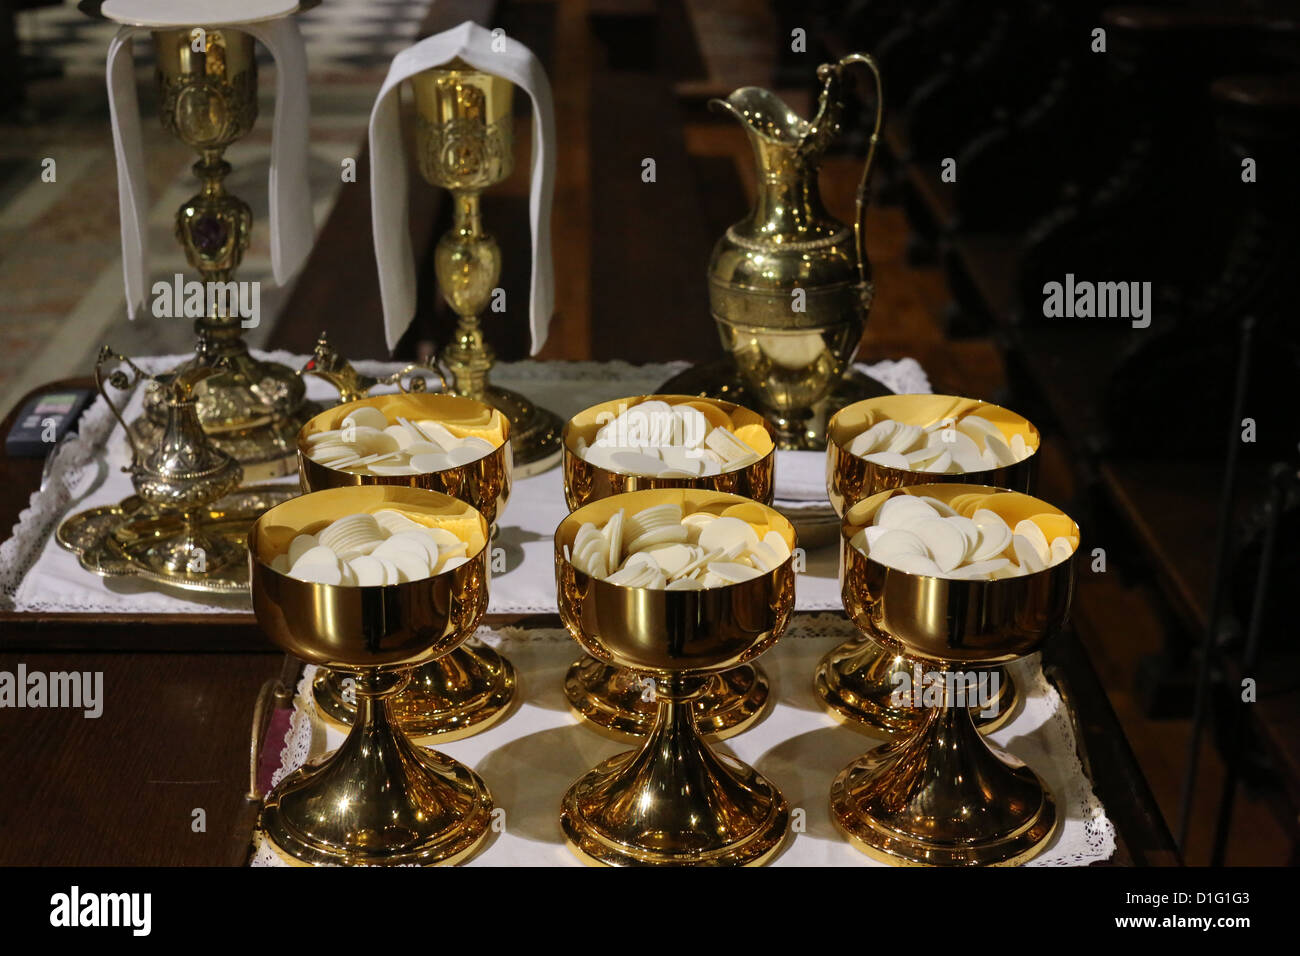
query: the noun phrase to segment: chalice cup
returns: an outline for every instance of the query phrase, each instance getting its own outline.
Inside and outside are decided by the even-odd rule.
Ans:
[[[494,804],[486,786],[474,771],[443,754],[414,745],[394,719],[392,700],[409,682],[411,669],[448,653],[472,634],[488,604],[487,522],[479,512],[453,497],[421,489],[394,487],[351,487],[314,492],[273,507],[258,519],[249,537],[251,591],[257,622],[276,645],[299,658],[352,676],[358,705],[352,729],[338,750],[291,773],[267,795],[258,825],[282,854],[304,864],[368,865],[451,864],[469,857],[488,834]],[[381,586],[333,586],[300,581],[272,569],[271,562],[297,534],[315,532],[341,516],[392,508],[419,522],[449,528],[469,542],[468,562],[435,576],[401,584]]]
[[[934,483],[878,493],[848,509],[842,525],[841,575],[843,599],[849,619],[894,652],[904,653],[943,674],[933,687],[943,703],[926,708],[915,729],[868,752],[838,774],[829,793],[832,819],[852,845],[876,859],[905,865],[1011,865],[1029,860],[1049,844],[1061,823],[1054,799],[1037,775],[1014,756],[990,746],[976,730],[968,700],[970,676],[1032,653],[1063,626],[1068,614],[1073,584],[1073,557],[1034,573],[995,580],[958,580],[909,573],[875,562],[850,544],[852,537],[868,525],[884,501],[899,494],[927,495],[946,502],[965,493],[985,495],[982,504],[1014,525],[1023,518],[1049,514],[1078,533],[1078,527],[1060,510],[1025,494],[983,486]]]
[[[780,849],[789,821],[788,805],[775,785],[745,763],[714,753],[698,734],[695,702],[712,677],[756,658],[775,643],[786,627],[794,605],[795,579],[792,557],[770,572],[738,584],[700,590],[663,590],[623,587],[592,577],[568,561],[579,526],[588,521],[601,525],[620,508],[630,514],[669,501],[689,513],[707,510],[716,513],[739,503],[760,509],[793,550],[797,543],[794,527],[774,510],[727,493],[663,489],[631,492],[601,499],[576,510],[560,524],[555,536],[557,587],[560,615],[573,638],[595,659],[651,679],[658,712],[653,726],[638,748],[604,761],[570,787],[562,800],[561,823],[570,849],[587,863],[611,865],[759,865]]]
[[[957,396],[926,394],[902,394],[872,398],[846,407],[832,417],[827,430],[827,486],[832,506],[840,518],[859,501],[883,491],[924,483],[973,483],[1029,493],[1032,488],[1033,472],[1040,440],[1039,431],[1024,417],[1000,406]],[[1021,434],[1030,455],[1017,463],[983,471],[952,474],[928,473],[880,465],[847,451],[854,438],[883,418],[923,427],[972,414],[988,419],[1008,436]],[[911,735],[923,716],[920,709],[898,701],[894,692],[901,680],[910,679],[917,662],[886,646],[869,628],[863,628],[861,637],[850,640],[829,652],[820,662],[813,678],[816,693],[831,715],[849,725],[887,737]],[[997,667],[997,699],[990,707],[973,709],[977,728],[988,734],[1010,721],[1020,702],[1020,693],[1009,672]]]
[[[200,155],[192,170],[202,185],[176,212],[175,236],[207,292],[203,314],[195,320],[195,355],[175,370],[175,375],[207,367],[222,373],[205,381],[197,391],[199,420],[213,444],[242,463],[246,478],[256,480],[291,473],[294,463],[293,438],[301,426],[319,407],[306,400],[303,380],[287,366],[254,358],[243,339],[234,277],[251,240],[252,212],[247,202],[227,191],[224,182],[232,167],[223,158],[224,150],[251,131],[257,117],[257,70],[254,39],[249,33],[226,27],[201,30],[192,27],[152,31],[157,59],[156,79],[163,128]],[[149,391],[144,398],[144,416],[131,425],[137,439],[144,447],[156,444],[167,425],[166,395]]]
[[[692,396],[659,394],[616,399],[589,407],[568,421],[563,432],[563,463],[565,498],[570,511],[609,496],[643,489],[688,488],[726,492],[770,505],[773,499],[775,460],[774,428],[765,417],[731,402]],[[653,399],[673,405],[688,401],[714,410],[738,427],[752,426],[761,431],[761,459],[743,468],[717,475],[692,478],[652,476],[615,471],[587,461],[577,453],[578,442],[594,443],[601,426],[626,410]],[[650,678],[585,655],[569,667],[564,680],[565,696],[572,710],[603,734],[625,742],[638,742],[653,728],[659,711]],[[698,731],[719,740],[734,736],[760,721],[770,700],[770,680],[758,664],[745,664],[711,676],[694,703]]]
[[[473,68],[459,58],[446,65],[424,71],[410,78],[415,98],[417,164],[422,177],[432,185],[451,191],[453,226],[435,247],[435,270],[438,286],[459,320],[452,342],[443,350],[442,359],[452,374],[455,394],[489,403],[510,419],[516,467],[521,478],[553,466],[559,456],[562,419],[516,392],[490,384],[489,377],[496,356],[480,325],[480,316],[492,305],[501,271],[501,251],[494,237],[483,229],[480,208],[480,192],[504,181],[513,171],[513,85],[508,79]]]
[[[482,402],[445,394],[418,392],[375,396],[336,406],[310,419],[298,436],[299,473],[303,491],[369,486],[426,489],[457,498],[477,510],[494,530],[510,496],[512,456],[509,419]],[[414,669],[408,685],[390,701],[391,714],[410,738],[449,741],[477,734],[508,716],[518,692],[517,672],[509,660],[487,645],[472,640]],[[490,454],[461,466],[414,475],[362,475],[316,462],[307,454],[312,435],[342,427],[343,419],[360,407],[378,408],[392,422],[430,419],[482,435],[497,446]],[[322,667],[313,682],[313,699],[325,719],[343,727],[352,726],[358,708],[345,683],[347,673]]]

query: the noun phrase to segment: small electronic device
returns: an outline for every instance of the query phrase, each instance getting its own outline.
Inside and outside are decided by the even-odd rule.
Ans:
[[[73,427],[81,414],[94,398],[94,390],[86,388],[63,388],[38,394],[23,406],[5,440],[5,453],[11,457],[44,457]]]

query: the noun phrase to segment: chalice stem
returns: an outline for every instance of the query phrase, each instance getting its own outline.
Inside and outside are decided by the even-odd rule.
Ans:
[[[453,376],[455,394],[481,401],[485,399],[488,374],[496,357],[481,331],[479,316],[488,305],[499,278],[501,265],[500,254],[496,241],[482,230],[478,190],[453,190],[454,224],[439,243],[434,258],[440,287],[459,319],[454,339],[445,351],[444,358]]]

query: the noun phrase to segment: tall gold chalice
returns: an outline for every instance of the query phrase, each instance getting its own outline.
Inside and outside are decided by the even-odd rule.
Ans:
[[[827,431],[827,486],[832,506],[841,519],[854,504],[879,492],[911,485],[941,482],[973,483],[1030,492],[1040,436],[1037,429],[1023,416],[993,404],[951,395],[907,394],[872,398],[844,408],[831,419]],[[884,418],[923,428],[957,420],[971,413],[995,424],[1010,443],[1014,434],[1022,436],[1030,455],[1013,465],[974,472],[939,474],[888,467],[868,460],[847,451],[852,439]],[[860,637],[831,650],[819,664],[814,677],[815,691],[832,716],[886,736],[913,733],[923,716],[918,709],[896,702],[894,692],[902,675],[911,675],[916,662],[882,643],[866,628]],[[1008,671],[997,668],[999,696],[991,708],[974,707],[975,724],[984,732],[996,730],[1012,717],[1020,699],[1017,688]]]
[[[479,199],[481,191],[505,180],[513,170],[513,84],[507,79],[472,68],[458,58],[447,65],[424,71],[411,78],[416,108],[417,163],[422,176],[431,184],[451,191],[453,203],[453,226],[435,248],[435,271],[440,289],[459,320],[454,338],[441,355],[453,377],[453,393],[487,403],[501,411],[510,421],[514,460],[520,478],[554,465],[560,450],[561,419],[518,393],[489,384],[488,377],[496,357],[480,326],[480,315],[488,308],[501,273],[501,254],[496,240],[482,228]]]
[[[267,795],[258,827],[278,850],[294,860],[310,864],[380,865],[456,863],[470,856],[488,833],[493,804],[485,784],[471,769],[444,755],[412,744],[394,718],[391,701],[409,682],[411,669],[450,652],[472,634],[488,605],[487,522],[476,510],[456,499],[429,490],[395,487],[354,487],[325,490],[295,498],[262,514],[249,537],[249,558],[253,606],[259,625],[279,648],[313,664],[347,672],[355,681],[358,710],[354,726],[338,750],[291,773]],[[392,508],[421,523],[446,528],[470,543],[468,562],[435,576],[400,584],[368,587],[318,584],[297,580],[270,567],[297,534],[312,533],[341,516]]]
[[[509,499],[511,484],[510,422],[498,411],[473,399],[444,394],[418,392],[375,396],[342,404],[318,414],[305,425],[297,439],[301,483],[305,493],[328,488],[355,488],[364,486],[424,488],[452,496],[472,506],[494,528]],[[478,733],[507,716],[518,692],[515,667],[491,647],[471,641],[415,669],[409,684],[390,701],[391,712],[406,735],[416,739],[436,737],[445,742]],[[310,441],[317,433],[340,428],[344,419],[358,408],[377,408],[395,423],[399,417],[412,421],[432,419],[459,432],[478,435],[496,446],[494,451],[482,458],[445,470],[414,475],[364,475],[314,462],[309,454]],[[319,711],[329,720],[346,727],[353,724],[358,707],[345,685],[346,672],[321,668],[315,680],[312,693]]]
[[[227,147],[250,132],[257,116],[257,71],[253,36],[231,27],[198,31],[190,27],[153,31],[157,63],[156,76],[163,128],[200,154],[193,168],[202,188],[177,210],[175,235],[206,289],[234,289],[233,279],[249,243],[253,215],[247,203],[227,191],[223,183],[231,168],[222,156]],[[254,480],[291,473],[295,463],[294,438],[300,427],[318,408],[306,400],[303,381],[291,368],[252,357],[242,337],[241,319],[227,294],[206,296],[207,314],[195,320],[196,354],[172,372],[177,376],[195,368],[215,368],[221,373],[205,380],[197,392],[199,421],[214,444],[241,462],[246,478]],[[166,426],[167,412],[166,394],[149,391],[144,400],[144,416],[131,425],[138,442],[154,445]]]
[[[1021,518],[1040,517],[1078,543],[1078,527],[1067,515],[1045,502],[1017,492],[977,485],[933,484],[880,492],[847,509],[842,527],[841,573],[843,601],[851,621],[895,652],[908,654],[945,675],[936,688],[943,705],[928,707],[915,730],[867,753],[842,771],[831,786],[831,818],[857,849],[886,862],[919,865],[1006,865],[1024,862],[1047,847],[1061,823],[1055,800],[1035,773],[1015,757],[991,747],[976,730],[966,698],[968,676],[1032,653],[1062,628],[1068,615],[1073,583],[1073,556],[1037,572],[994,580],[962,580],[909,573],[875,562],[849,543],[854,535],[869,525],[883,502],[898,494],[930,496],[963,510],[959,497],[995,512],[1014,527]]]
[[[776,786],[746,764],[714,753],[699,737],[693,701],[706,689],[710,676],[753,660],[771,647],[785,630],[794,605],[795,575],[791,557],[772,571],[738,584],[701,590],[662,590],[618,586],[590,576],[568,561],[578,529],[585,521],[601,525],[620,508],[630,513],[671,501],[688,513],[706,510],[717,513],[740,504],[758,510],[793,550],[797,543],[793,526],[772,509],[729,494],[688,489],[637,491],[601,499],[576,510],[560,524],[554,537],[558,601],[564,625],[587,653],[605,663],[653,678],[658,712],[654,726],[638,749],[606,760],[570,787],[562,801],[561,822],[569,847],[586,862],[613,865],[758,865],[778,852],[789,822],[788,806]]]
[[[570,511],[606,497],[644,489],[690,488],[725,492],[770,505],[774,494],[775,446],[772,426],[761,415],[728,402],[680,395],[647,395],[612,400],[594,405],[573,416],[563,431],[563,463],[565,498]],[[728,424],[743,429],[759,446],[760,458],[748,466],[713,476],[693,478],[648,476],[615,471],[585,460],[578,452],[579,442],[595,444],[600,426],[614,416],[649,401],[698,403],[725,416]],[[566,671],[564,690],[571,709],[601,731],[619,740],[638,741],[655,725],[659,709],[644,676],[585,655]],[[693,701],[698,730],[720,740],[742,732],[761,719],[770,697],[770,681],[758,664],[745,664],[711,676],[702,692]]]

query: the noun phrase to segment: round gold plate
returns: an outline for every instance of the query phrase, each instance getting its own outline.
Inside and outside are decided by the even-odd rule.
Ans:
[[[181,533],[182,523],[179,515],[160,515],[151,510],[139,497],[132,495],[115,505],[100,506],[70,516],[62,522],[54,535],[59,545],[76,554],[83,568],[104,577],[134,576],[150,582],[190,591],[225,594],[245,593],[248,588],[248,563],[244,560],[233,561],[204,573],[171,574],[156,569],[149,561],[150,550]],[[216,502],[198,519],[201,526],[229,547],[244,553],[249,527],[263,511],[299,495],[297,486],[286,484],[268,484],[243,487]]]

